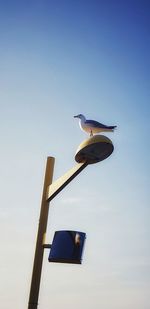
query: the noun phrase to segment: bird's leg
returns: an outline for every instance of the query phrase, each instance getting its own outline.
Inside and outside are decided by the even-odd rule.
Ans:
[[[90,132],[90,137],[94,136],[93,135],[92,129]]]

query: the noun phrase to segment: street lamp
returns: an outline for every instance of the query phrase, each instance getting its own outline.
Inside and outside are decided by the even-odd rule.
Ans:
[[[28,309],[37,309],[42,268],[44,249],[52,246],[45,244],[48,217],[49,209],[49,204],[52,199],[66,186],[86,167],[90,164],[96,163],[101,161],[105,159],[110,156],[114,148],[112,143],[110,139],[105,136],[101,135],[96,135],[82,142],[77,150],[75,157],[77,164],[65,174],[56,181],[52,183],[54,164],[55,159],[52,157],[48,157],[46,165],[45,175],[41,205],[41,209],[40,214],[35,253],[33,268],[29,298]]]

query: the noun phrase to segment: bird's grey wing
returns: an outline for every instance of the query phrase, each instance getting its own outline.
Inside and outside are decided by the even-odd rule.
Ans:
[[[107,128],[107,126],[96,121],[92,120],[86,120],[85,124],[86,124],[93,127],[98,128],[96,127]]]

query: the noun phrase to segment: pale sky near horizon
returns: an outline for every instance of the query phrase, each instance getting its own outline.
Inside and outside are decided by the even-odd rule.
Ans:
[[[150,309],[149,295],[150,285],[150,227],[149,223],[150,211],[150,165],[149,161],[150,141],[149,137],[150,127],[150,2],[145,0],[113,0],[76,0],[49,0],[13,1],[0,1],[0,131],[1,135],[0,186],[0,233],[1,243],[0,266],[0,303],[2,309],[23,309],[27,308],[42,190],[44,173],[47,156],[54,156],[56,160],[54,174],[54,180],[61,176],[75,164],[74,155],[78,146],[88,136],[79,129],[78,122],[73,116],[82,112],[88,119],[93,119],[109,125],[117,125],[117,131],[106,135],[114,141],[114,153],[105,161],[88,167],[66,188],[51,202],[47,234],[47,242],[51,242],[55,231],[65,229],[84,231],[87,235],[82,265],[71,265],[48,263],[49,250],[45,250],[38,309],[74,309],[78,308],[95,309]]]

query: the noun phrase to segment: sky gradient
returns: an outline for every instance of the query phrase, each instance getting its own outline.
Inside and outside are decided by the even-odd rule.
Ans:
[[[77,147],[88,136],[79,129],[78,122],[73,116],[82,112],[88,119],[94,119],[108,125],[117,125],[117,129],[114,133],[106,134],[113,142],[115,149],[111,157],[103,162],[87,167],[51,204],[47,234],[47,242],[51,242],[55,231],[65,229],[86,231],[87,237],[82,265],[63,265],[48,263],[49,251],[45,250],[39,302],[39,308],[70,309],[82,308],[91,309],[149,309],[150,271],[150,228],[149,224],[150,210],[150,164],[149,160],[150,142],[149,136],[150,124],[150,2],[145,0],[135,1],[62,0],[0,1],[0,130],[1,134],[0,187],[0,231],[1,244],[0,265],[0,281],[1,309],[23,309],[27,308],[42,190],[44,173],[47,155],[56,157],[54,180],[61,176],[75,164],[74,157]]]

